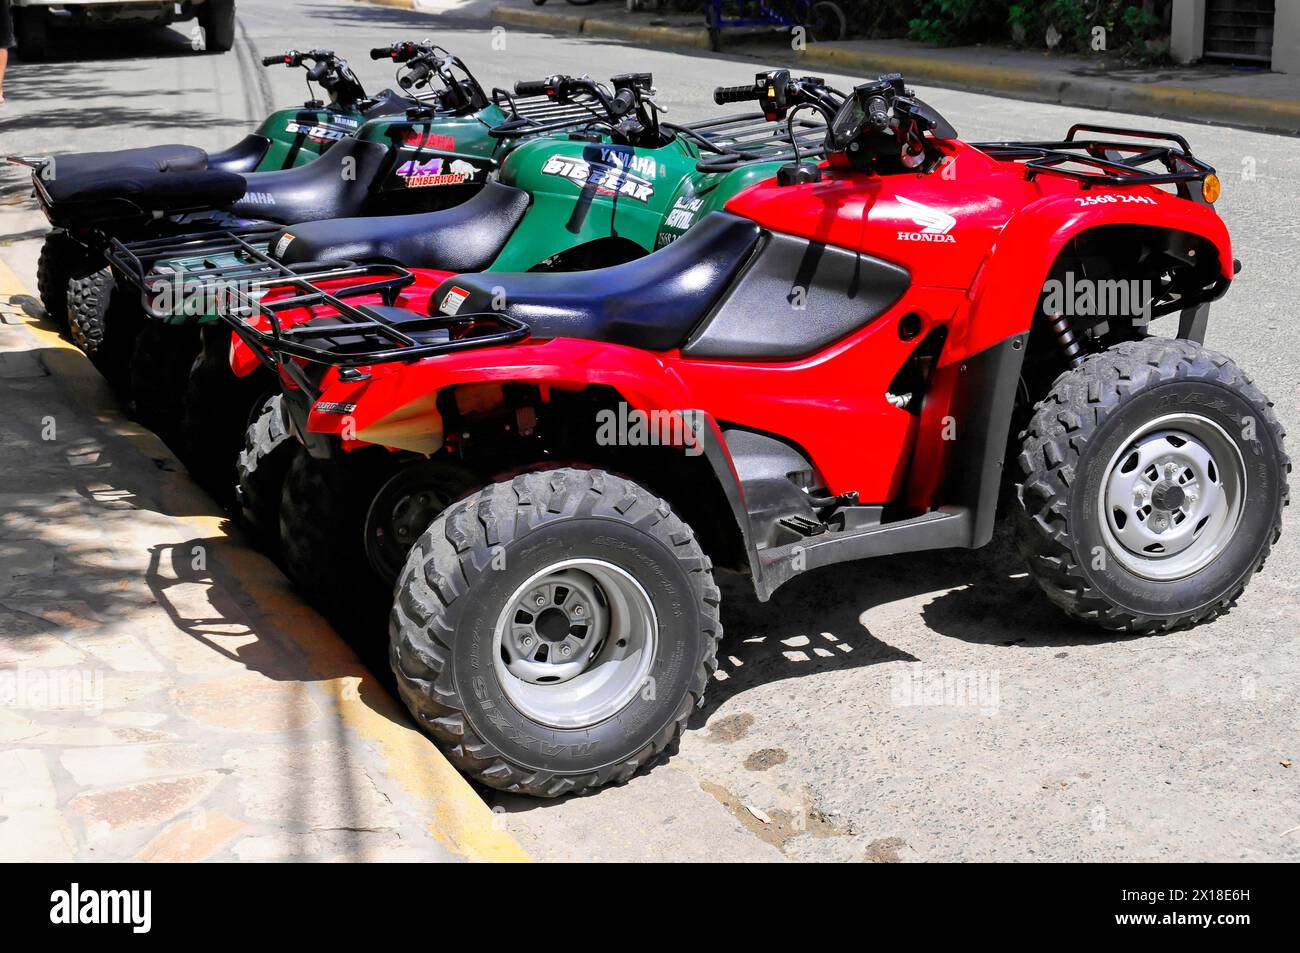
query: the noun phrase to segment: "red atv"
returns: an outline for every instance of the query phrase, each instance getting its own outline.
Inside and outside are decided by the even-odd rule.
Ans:
[[[397,577],[390,654],[403,699],[460,769],[489,786],[549,797],[626,779],[670,746],[707,688],[721,634],[713,566],[748,571],[760,601],[798,573],[847,560],[928,549],[984,546],[991,538],[1003,482],[1015,482],[1014,519],[1031,574],[1067,614],[1107,628],[1149,634],[1209,620],[1231,607],[1278,537],[1290,465],[1270,402],[1228,358],[1202,348],[1208,304],[1226,292],[1238,267],[1214,209],[1219,180],[1179,136],[1076,125],[1061,142],[968,144],[893,74],[844,93],[802,80],[800,96],[829,117],[829,161],[794,165],[738,196],[668,247],[638,261],[586,273],[457,275],[434,292],[430,314],[328,301],[318,318],[283,334],[231,323],[282,375],[286,424],[303,442],[284,490],[284,545],[317,551],[325,586],[352,598],[364,583],[364,564]],[[1149,322],[1179,312],[1176,337],[1153,337]],[[719,90],[721,99],[759,98],[762,88]]]

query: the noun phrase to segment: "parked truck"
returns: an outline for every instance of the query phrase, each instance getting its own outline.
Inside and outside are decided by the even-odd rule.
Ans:
[[[41,60],[46,54],[48,32],[53,28],[89,29],[116,26],[147,24],[169,25],[195,19],[203,32],[203,48],[210,52],[224,52],[232,49],[235,32],[235,0],[175,0],[169,3],[158,0],[28,0],[13,0],[18,51],[26,60]]]

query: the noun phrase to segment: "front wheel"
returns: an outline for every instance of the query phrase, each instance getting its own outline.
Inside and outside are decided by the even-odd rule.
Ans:
[[[664,502],[637,484],[598,470],[559,469],[523,475],[491,486],[447,508],[414,545],[399,581],[391,623],[391,661],[401,696],[417,720],[458,768],[486,786],[550,798],[623,781],[660,757],[680,735],[692,710],[701,703],[720,641],[719,596],[709,562],[689,527]]]
[[[226,52],[233,48],[236,31],[236,16],[234,0],[208,0],[200,9],[198,20],[204,32],[204,47],[207,52]]]
[[[1284,434],[1265,395],[1227,358],[1185,341],[1150,338],[1118,345],[1060,376],[1028,425],[1021,455],[1019,540],[1033,576],[1052,601],[1072,616],[1109,629],[1150,633],[1207,621],[1231,608],[1280,535],[1282,507],[1287,503],[1290,463],[1283,449]]]
[[[810,15],[805,24],[810,38],[816,42],[840,41],[846,38],[848,31],[848,20],[839,5],[831,0],[821,0],[812,5]]]
[[[43,60],[47,56],[49,16],[43,7],[29,7],[14,12],[17,16],[16,29],[17,51],[24,60],[34,62]]]

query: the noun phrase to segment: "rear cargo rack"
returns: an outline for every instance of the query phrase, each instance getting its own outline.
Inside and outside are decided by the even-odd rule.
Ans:
[[[398,292],[416,279],[408,270],[392,265],[359,265],[320,263],[319,271],[310,275],[294,275],[227,289],[228,303],[218,314],[270,369],[286,371],[307,392],[314,389],[296,360],[285,360],[285,356],[312,363],[346,368],[385,363],[406,362],[446,353],[518,342],[529,336],[529,326],[500,313],[429,316],[391,306]],[[329,313],[285,326],[280,315],[287,310],[327,308]],[[321,281],[361,277],[369,280],[330,292],[319,286]],[[353,305],[345,299],[380,293],[386,306]],[[268,294],[285,291],[293,293],[267,301]],[[254,326],[258,318],[265,319],[270,331]]]
[[[266,250],[272,240],[284,227],[279,225],[258,225],[236,229],[221,229],[126,243],[112,237],[105,253],[106,259],[112,268],[141,292],[145,311],[153,318],[164,321],[176,313],[174,309],[158,310],[152,300],[159,286],[167,282],[183,282],[185,289],[190,290],[218,283],[248,282],[294,274],[290,267],[270,257]],[[221,265],[211,263],[219,258],[234,259],[233,263]],[[164,270],[155,270],[160,261],[169,263]]]
[[[1042,174],[1073,178],[1085,189],[1095,185],[1124,186],[1175,184],[1185,191],[1186,183],[1202,180],[1215,172],[1214,168],[1194,157],[1186,140],[1177,134],[1076,123],[1069,131],[1065,140],[1058,142],[1006,142],[972,143],[974,147],[996,159],[1023,162],[1029,181]],[[1133,140],[1162,140],[1174,145],[1110,139],[1077,139],[1079,133],[1090,133]],[[1165,171],[1157,172],[1144,167],[1157,162]]]
[[[724,173],[754,162],[793,161],[825,154],[826,128],[825,123],[808,117],[798,117],[793,121],[794,143],[790,139],[790,131],[785,123],[773,123],[761,114],[745,114],[704,121],[687,126],[663,125],[669,130],[694,140],[704,151],[715,153],[701,159],[697,165],[698,171],[705,173]]]

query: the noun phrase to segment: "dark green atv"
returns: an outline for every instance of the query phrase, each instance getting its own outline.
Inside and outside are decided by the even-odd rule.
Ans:
[[[317,221],[280,230],[272,228],[195,235],[155,242],[119,243],[109,256],[122,277],[141,289],[153,319],[148,336],[186,343],[187,351],[139,365],[154,377],[159,408],[174,407],[189,451],[187,460],[198,475],[227,472],[247,423],[278,385],[269,371],[230,368],[231,337],[215,308],[190,308],[187,303],[225,300],[204,291],[223,284],[251,294],[291,273],[303,281],[332,271],[341,260],[354,265],[398,265],[413,272],[418,282],[438,284],[447,273],[478,271],[583,270],[634,260],[666,245],[745,188],[772,177],[792,159],[821,155],[826,131],[820,121],[798,120],[785,124],[787,71],[771,72],[761,114],[730,115],[684,126],[661,121],[649,73],[615,77],[609,89],[586,78],[556,76],[542,83],[519,83],[517,94],[544,94],[559,107],[578,102],[600,104],[581,130],[559,121],[536,130],[536,136],[515,143],[500,165],[499,177],[463,206],[428,214]],[[201,335],[178,330],[200,325],[203,344],[197,360],[191,357]],[[168,307],[159,309],[159,288],[168,292]]]

